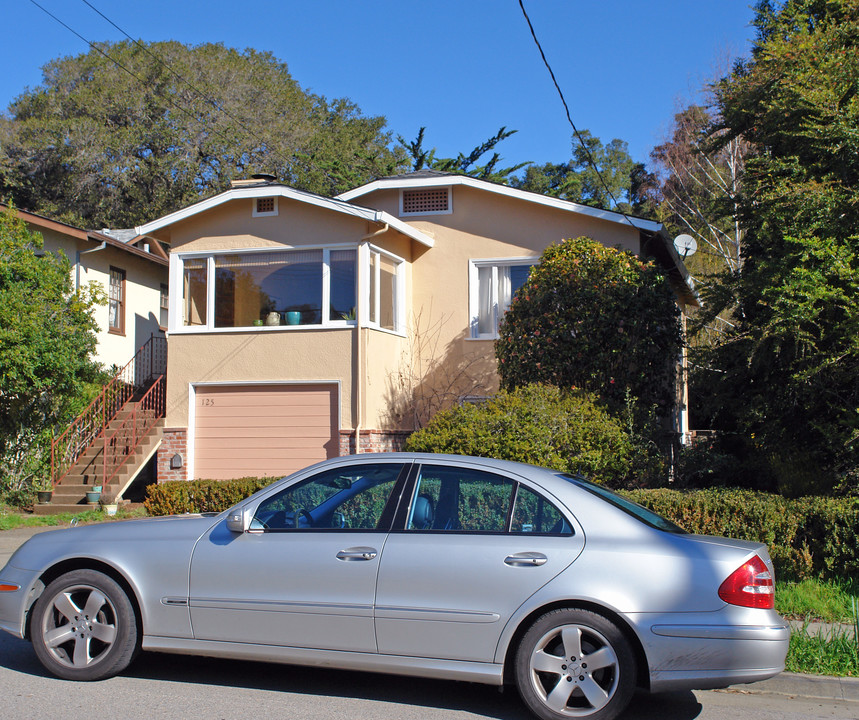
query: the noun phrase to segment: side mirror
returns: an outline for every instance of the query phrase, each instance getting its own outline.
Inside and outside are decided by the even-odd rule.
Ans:
[[[228,530],[235,533],[243,533],[248,531],[250,514],[249,510],[245,508],[240,507],[232,510],[229,513],[226,520],[226,525]]]

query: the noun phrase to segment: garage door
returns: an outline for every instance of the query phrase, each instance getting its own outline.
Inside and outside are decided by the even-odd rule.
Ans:
[[[327,458],[339,455],[339,415],[336,385],[256,385],[248,386],[198,387],[195,395],[196,415],[194,433],[194,477],[204,479],[227,479],[250,476],[281,476]]]

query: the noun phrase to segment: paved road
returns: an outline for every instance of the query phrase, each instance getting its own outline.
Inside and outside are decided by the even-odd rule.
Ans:
[[[186,720],[289,718],[293,720],[331,720],[335,718],[386,720],[462,720],[480,718],[523,720],[530,718],[514,691],[501,694],[495,688],[464,683],[421,680],[348,672],[143,653],[124,676],[97,683],[65,682],[46,676],[28,643],[4,634],[0,638],[0,691],[4,716],[18,720],[57,717],[67,720],[92,720],[96,718],[179,718]],[[730,691],[672,693],[655,696],[637,695],[623,720],[806,720],[859,718],[859,704]]]

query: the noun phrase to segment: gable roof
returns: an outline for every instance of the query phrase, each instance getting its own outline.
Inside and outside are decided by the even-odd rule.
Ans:
[[[621,224],[628,224],[639,230],[657,232],[663,227],[661,223],[636,217],[613,211],[600,209],[577,203],[476,178],[470,176],[429,170],[422,170],[411,173],[381,178],[338,195],[337,199],[349,201],[378,190],[423,188],[432,187],[465,186],[562,210]]]
[[[433,247],[434,241],[432,237],[414,228],[386,212],[355,205],[337,198],[330,198],[299,190],[274,182],[260,182],[240,185],[135,228],[138,237],[150,234],[160,229],[233,200],[264,197],[282,197],[358,218],[381,225],[387,225],[404,235],[429,248]]]
[[[160,265],[168,265],[167,258],[148,252],[102,232],[91,230],[86,230],[30,212],[16,208],[12,208],[0,202],[0,212],[14,212],[17,217],[34,226],[60,233],[79,240],[88,241],[112,247],[140,258],[148,260]]]

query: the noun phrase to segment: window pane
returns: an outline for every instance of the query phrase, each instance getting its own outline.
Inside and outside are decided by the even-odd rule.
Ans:
[[[381,463],[346,467],[327,471],[286,489],[262,502],[257,510],[251,527],[255,529],[274,530],[303,530],[312,528],[341,529],[376,529],[403,464]]]
[[[408,523],[409,530],[429,530],[471,532],[504,532],[515,485],[513,481],[493,474],[480,471],[438,466],[422,466]]]
[[[511,529],[512,532],[529,532],[541,534],[571,534],[572,530],[558,509],[546,499],[525,487],[520,485],[517,494]]]
[[[398,263],[389,257],[382,255],[379,260],[380,266],[379,297],[379,326],[391,330],[397,330],[396,322],[398,309],[396,288]]]
[[[205,325],[207,321],[207,261],[204,257],[197,259],[185,259],[183,265],[183,290],[184,326],[194,326]]]
[[[329,256],[330,266],[329,272],[330,282],[330,320],[356,320],[356,250],[338,250],[331,251]]]
[[[370,266],[369,271],[369,298],[368,321],[374,325],[377,321],[377,312],[376,308],[377,290],[377,269],[379,262],[379,253],[375,252],[370,252],[369,259]]]
[[[492,283],[493,268],[488,266],[478,267],[478,335],[491,334],[495,333],[494,305]]]
[[[215,327],[247,327],[255,324],[276,325],[286,324],[291,325],[319,324],[321,320],[322,282],[322,250],[223,255],[215,257],[216,278],[215,295]]]

